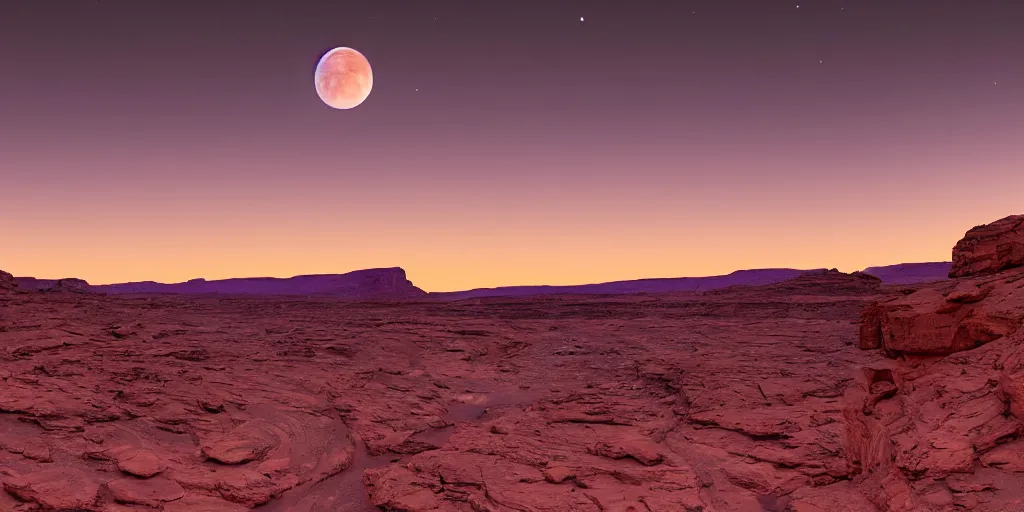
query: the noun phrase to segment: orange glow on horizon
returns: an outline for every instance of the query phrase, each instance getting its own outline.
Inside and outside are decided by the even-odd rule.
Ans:
[[[949,261],[951,248],[968,228],[1012,214],[1015,198],[988,201],[984,207],[972,205],[917,210],[899,214],[882,211],[873,214],[837,213],[812,216],[781,211],[737,215],[713,224],[640,212],[612,214],[563,215],[561,219],[551,209],[518,219],[513,215],[482,211],[468,218],[455,211],[416,214],[420,223],[335,227],[333,232],[317,229],[295,231],[304,214],[277,219],[259,217],[247,225],[243,219],[202,222],[180,218],[180,213],[147,214],[151,226],[162,219],[165,227],[157,231],[128,217],[120,220],[111,212],[100,222],[72,219],[43,226],[19,225],[5,234],[6,249],[0,257],[0,268],[17,275],[44,278],[80,277],[94,284],[136,281],[182,282],[193,278],[220,279],[234,277],[288,277],[302,274],[341,273],[364,268],[401,266],[415,285],[430,292],[513,285],[569,285],[655,277],[684,277],[726,274],[739,269],[780,267],[797,268],[836,268],[848,272],[872,266],[910,262]],[[697,218],[712,218],[712,211],[694,212]],[[169,221],[179,214],[180,225]],[[311,219],[327,217],[322,211]]]

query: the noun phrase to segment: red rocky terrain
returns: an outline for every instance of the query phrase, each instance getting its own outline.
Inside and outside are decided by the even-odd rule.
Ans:
[[[406,511],[755,512],[1024,510],[1024,446],[1017,440],[1024,412],[1024,340],[1012,322],[1020,310],[1016,269],[913,287],[889,287],[867,274],[818,271],[781,283],[695,293],[473,299],[464,301],[348,302],[333,298],[186,295],[132,296],[60,293],[0,294],[0,484],[0,510],[147,511]]]
[[[863,401],[862,415],[852,408],[847,409],[850,454],[865,470],[859,478],[861,489],[877,491],[876,504],[891,511],[947,510],[1024,511],[1024,439],[1020,438],[1024,425],[1024,296],[1024,216],[1014,216],[970,230],[953,250],[952,282],[928,284],[912,293],[873,304],[863,313],[860,346],[865,349],[878,349],[895,360],[864,370],[858,386],[848,392],[848,399]]]
[[[4,489],[0,510],[249,510],[305,511],[364,510],[538,511],[661,510],[835,510],[835,504],[874,510],[851,482],[856,470],[846,456],[843,392],[854,373],[882,356],[856,349],[858,312],[879,294],[876,280],[824,272],[771,287],[688,295],[485,299],[464,302],[356,303],[333,299],[223,298],[204,296],[123,297],[82,294],[19,294],[0,298],[0,445],[0,476]]]

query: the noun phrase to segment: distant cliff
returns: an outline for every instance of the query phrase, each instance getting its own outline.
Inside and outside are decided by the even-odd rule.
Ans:
[[[524,296],[546,294],[608,294],[657,293],[691,291],[704,291],[739,285],[753,286],[771,284],[795,278],[811,271],[792,269],[755,269],[736,271],[726,275],[703,277],[657,278],[621,281],[593,284],[558,286],[516,286],[474,289],[466,291],[429,293],[431,298],[450,300],[497,296]]]
[[[84,293],[91,291],[91,286],[86,281],[76,278],[50,279],[39,279],[32,277],[16,277],[15,280],[19,289],[27,291],[62,291]]]
[[[952,266],[952,262],[928,262],[924,263],[907,263],[885,266],[868,267],[863,272],[879,278],[886,284],[896,285],[921,283],[946,280]]]
[[[116,294],[210,294],[311,295],[333,296],[354,299],[407,299],[427,296],[426,292],[414,286],[406,277],[405,271],[400,267],[359,270],[343,274],[304,275],[287,278],[236,278],[220,280],[195,279],[181,283],[165,284],[151,281],[91,286],[94,291]]]

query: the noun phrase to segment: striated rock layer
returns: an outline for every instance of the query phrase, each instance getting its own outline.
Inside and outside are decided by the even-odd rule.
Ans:
[[[927,285],[906,296],[879,302],[866,309],[862,316],[860,347],[866,349],[881,348],[890,355],[900,354],[945,355],[973,348],[1011,334],[1019,329],[1024,319],[1024,268],[1017,268],[1024,264],[1024,216],[1010,216],[988,225],[972,228],[954,247],[952,253],[953,265],[949,275],[960,279]]]
[[[883,511],[949,511],[956,510],[1007,511],[1024,510],[1024,439],[1020,438],[1024,423],[1024,331],[1018,331],[980,347],[941,358],[908,358],[868,366],[846,394],[845,416],[850,458],[863,471],[856,480],[859,487]]]
[[[1024,266],[1024,215],[1012,215],[986,225],[977,226],[968,231],[963,239],[958,242],[953,251],[953,263],[948,277],[963,277],[990,274],[1014,267]]]
[[[862,317],[860,347],[866,349],[881,348],[889,354],[945,355],[974,348],[1018,331],[1024,321],[1024,269],[1015,269],[998,274],[969,278],[924,287],[908,295],[880,302],[866,309]]]

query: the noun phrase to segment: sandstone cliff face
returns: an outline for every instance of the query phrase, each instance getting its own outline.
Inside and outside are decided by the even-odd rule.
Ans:
[[[974,348],[1008,335],[1019,329],[1024,319],[1024,269],[1017,269],[990,276],[963,279],[938,285],[925,286],[911,294],[875,304],[866,309],[862,317],[860,347],[866,349],[881,348],[889,354],[945,355]]]
[[[194,279],[184,283],[167,284],[152,282],[141,282],[94,286],[93,290],[116,294],[159,294],[163,293],[178,294],[206,294],[277,295],[322,295],[353,299],[408,299],[425,297],[426,293],[413,285],[402,268],[388,268],[360,270],[343,274],[307,275],[288,278],[242,278],[219,280]]]
[[[953,264],[950,274],[961,279],[929,284],[908,295],[875,304],[865,310],[862,319],[860,346],[865,349],[880,348],[889,354],[945,355],[973,348],[1016,332],[1024,321],[1024,268],[1018,268],[1024,261],[1024,216],[1014,216],[1002,219],[991,224],[972,228],[953,249]]]
[[[919,359],[897,360],[866,367],[845,395],[846,447],[850,463],[862,469],[855,482],[866,495],[874,493],[876,505],[883,510],[897,512],[949,511],[954,510],[1007,511],[1024,509],[1024,441],[1019,437],[1024,428],[1024,331],[1017,332],[977,348],[939,359]]]
[[[855,480],[863,493],[875,492],[875,504],[883,510],[901,512],[969,510],[988,511],[1024,510],[1024,398],[1024,268],[1019,268],[1020,216],[972,229],[953,249],[952,282],[926,284],[912,293],[872,304],[861,313],[860,348],[878,350],[895,359],[865,367],[846,395],[845,421],[848,458],[862,470]]]
[[[1024,215],[1013,215],[989,224],[972,228],[956,246],[953,251],[953,264],[949,273],[949,277],[963,277],[990,274],[1014,267],[1024,266]]]

